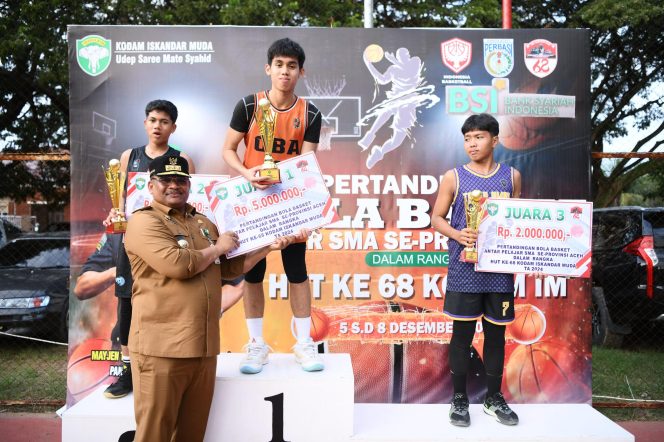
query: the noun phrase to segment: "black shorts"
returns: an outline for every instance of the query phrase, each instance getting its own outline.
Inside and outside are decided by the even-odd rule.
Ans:
[[[455,320],[476,320],[484,317],[490,322],[500,325],[506,325],[514,321],[514,293],[479,293],[457,292],[450,291],[445,294],[444,307],[443,312]]]

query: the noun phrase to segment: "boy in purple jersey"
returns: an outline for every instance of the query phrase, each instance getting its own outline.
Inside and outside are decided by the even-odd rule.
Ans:
[[[477,320],[481,318],[484,332],[484,361],[487,383],[487,393],[483,407],[484,411],[506,425],[517,425],[518,416],[507,404],[500,390],[502,381],[505,351],[505,326],[514,320],[514,286],[512,274],[475,272],[474,264],[460,261],[462,248],[475,245],[479,232],[466,227],[464,195],[478,189],[486,196],[512,197],[519,198],[521,190],[521,175],[517,170],[506,165],[495,162],[493,152],[498,142],[499,124],[495,118],[485,113],[468,117],[461,128],[464,139],[464,148],[469,158],[469,163],[446,172],[442,180],[432,214],[432,227],[449,238],[449,262],[444,307],[444,312],[453,319],[453,331],[449,351],[449,362],[453,384],[454,394],[449,414],[450,422],[455,426],[470,426],[469,401],[466,392],[466,384],[471,352],[471,347]],[[452,213],[449,223],[446,218],[451,208]]]

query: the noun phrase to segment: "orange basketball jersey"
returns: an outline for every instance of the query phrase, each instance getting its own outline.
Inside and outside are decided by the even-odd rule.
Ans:
[[[276,113],[276,118],[272,156],[278,162],[301,154],[302,146],[305,139],[305,134],[310,123],[316,118],[320,120],[319,111],[312,104],[301,98],[297,97],[294,103],[290,108],[283,110],[277,109],[272,105],[272,111]],[[254,105],[249,127],[245,134],[244,139],[246,147],[243,164],[248,168],[263,164],[265,155],[263,142],[260,135],[259,126],[256,120],[255,105]],[[258,103],[262,99],[267,97],[266,91],[262,91],[254,95],[254,103]],[[319,141],[316,135],[314,143]],[[314,114],[310,120],[310,113]]]

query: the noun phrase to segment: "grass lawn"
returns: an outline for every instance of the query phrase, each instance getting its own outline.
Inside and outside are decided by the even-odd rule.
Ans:
[[[66,396],[66,381],[67,347],[59,345],[48,344],[21,339],[0,336],[0,401],[32,401],[55,400],[64,401]]]
[[[67,347],[0,336],[0,401],[23,401],[28,403],[24,406],[11,406],[13,412],[19,408],[34,411],[43,411],[44,407],[29,405],[30,401],[58,400],[64,401],[66,394],[66,373]],[[650,349],[627,350],[593,347],[593,402],[619,402],[614,400],[595,396],[610,396],[628,399],[634,398],[640,400],[664,400],[664,352]],[[664,420],[664,409],[622,408],[597,408],[613,421],[636,420]]]
[[[664,400],[664,352],[650,349],[628,350],[593,347],[593,382],[592,386],[593,394],[593,402],[620,402],[618,401],[595,396],[611,396],[627,399],[650,400]],[[621,409],[609,408],[597,408],[604,414],[613,420],[664,420],[664,409],[625,408]]]

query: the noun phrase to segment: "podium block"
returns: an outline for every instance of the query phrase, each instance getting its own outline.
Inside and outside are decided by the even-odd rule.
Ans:
[[[492,417],[484,413],[480,404],[470,404],[471,427],[455,427],[448,422],[449,404],[355,404],[355,432],[351,442],[534,442],[634,442],[634,436],[587,404],[516,404],[510,405],[519,416],[520,422],[515,426],[506,426],[499,423]]]
[[[270,361],[259,374],[246,375],[239,372],[239,364],[244,354],[221,354],[218,358],[215,388],[205,440],[209,442],[257,442],[280,441],[299,442],[322,441],[350,441],[353,429],[354,401],[354,379],[349,354],[321,354],[325,364],[325,371],[309,373],[304,372],[296,362],[292,354],[269,354]],[[106,386],[102,386],[75,405],[62,413],[62,442],[118,442],[123,434],[135,430],[133,395],[118,399],[107,399],[102,395]]]
[[[104,397],[103,393],[107,386],[103,385],[91,393],[82,400],[62,413],[62,442],[83,442],[92,440],[96,442],[118,442],[123,434],[135,430],[134,407],[134,398],[132,394],[120,399],[109,399]]]
[[[240,373],[238,368],[243,354],[225,354],[220,356],[215,391],[205,441],[220,441],[247,442],[279,440],[294,442],[325,441],[349,441],[353,431],[354,397],[354,379],[349,354],[322,354],[326,370],[310,373],[304,372],[291,354],[270,354],[269,361],[261,373],[250,375]]]
[[[270,354],[270,361],[258,375],[243,375],[238,369],[242,354],[221,354],[218,359],[215,388],[205,442],[311,442],[315,441],[354,442],[474,442],[478,441],[497,442],[634,442],[634,436],[586,404],[512,404],[520,419],[519,425],[512,427],[503,426],[483,412],[480,404],[470,404],[471,424],[468,428],[453,427],[448,421],[449,404],[354,404],[354,383],[350,357],[346,354],[322,354],[326,367],[322,372],[306,373],[297,365],[292,354]],[[107,399],[102,395],[106,386],[101,387],[63,413],[62,442],[119,442],[121,436],[135,429],[133,395],[120,399]]]

